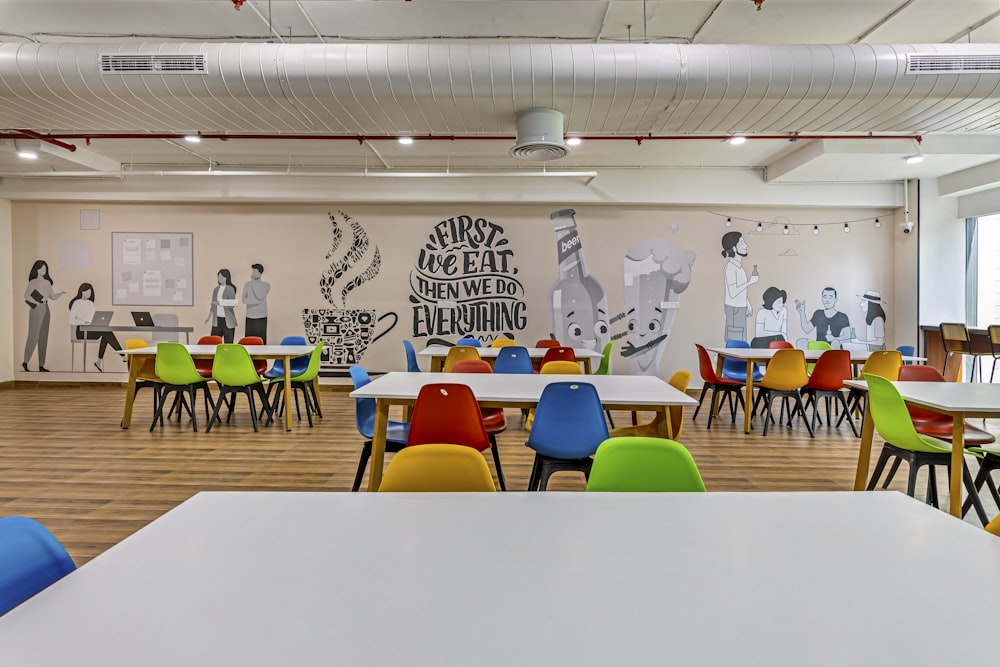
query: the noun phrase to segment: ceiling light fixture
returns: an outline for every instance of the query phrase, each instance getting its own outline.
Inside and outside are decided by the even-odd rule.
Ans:
[[[566,144],[570,146],[577,146],[583,143],[581,137],[567,137],[566,140]]]
[[[189,134],[184,136],[184,140],[190,143],[201,143],[201,138],[199,134]]]
[[[904,157],[905,162],[909,164],[916,164],[921,162],[924,160],[924,156],[918,153]]]
[[[16,153],[20,158],[28,160],[33,160],[38,158],[38,154],[37,151],[27,148],[23,146],[19,146],[17,140],[13,140],[13,145]]]
[[[398,138],[398,142],[403,145],[410,145],[414,143],[414,139],[410,136],[401,136]]]
[[[744,136],[737,135],[739,136],[734,136],[729,139],[729,143],[732,145],[740,145],[744,144],[748,139]]]

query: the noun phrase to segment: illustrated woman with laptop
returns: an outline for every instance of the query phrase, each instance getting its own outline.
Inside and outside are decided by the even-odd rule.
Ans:
[[[50,316],[48,301],[60,298],[66,292],[55,292],[53,288],[53,281],[49,274],[49,267],[44,260],[39,259],[35,261],[29,273],[29,280],[24,295],[25,303],[30,307],[28,329],[22,366],[25,371],[29,371],[28,362],[37,347],[38,353],[39,370],[45,372],[49,371],[44,366],[46,357]]]
[[[98,358],[94,365],[99,371],[103,373],[104,357],[106,351],[109,346],[116,351],[121,350],[121,345],[112,331],[81,331],[78,325],[109,325],[113,311],[95,311],[93,286],[89,283],[82,283],[79,287],[76,295],[70,302],[70,323],[74,328],[73,335],[79,340],[100,340]]]

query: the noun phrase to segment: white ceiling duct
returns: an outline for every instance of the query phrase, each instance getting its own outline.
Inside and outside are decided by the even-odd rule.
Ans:
[[[510,155],[517,159],[531,161],[548,161],[565,157],[569,151],[564,143],[563,128],[563,114],[557,110],[545,108],[532,108],[517,113],[517,136],[515,144],[510,150]]]

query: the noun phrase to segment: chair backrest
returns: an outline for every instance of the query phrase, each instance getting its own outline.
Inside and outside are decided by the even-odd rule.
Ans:
[[[223,337],[214,335],[207,335],[199,338],[197,342],[198,345],[216,345],[224,343]]]
[[[459,339],[456,343],[456,345],[461,346],[469,346],[479,348],[483,346],[480,340],[474,337],[464,337]]]
[[[252,345],[264,345],[264,342],[262,338],[258,336],[244,336],[237,341],[238,344],[243,346]],[[268,361],[265,359],[254,360],[254,366],[256,371],[259,375],[265,372],[268,367]]]
[[[593,455],[599,445],[609,437],[603,406],[595,387],[583,381],[570,382],[554,382],[547,385],[543,390],[536,408],[534,421],[526,445],[543,454],[559,458],[574,459],[583,458]]]
[[[867,374],[872,374],[887,378],[892,381],[897,380],[902,361],[900,352],[896,350],[878,350],[871,353],[865,362],[861,370],[862,375]]]
[[[372,398],[355,398],[355,406],[356,426],[360,434],[367,439],[373,438],[376,409],[376,400]],[[349,371],[355,391],[371,382],[371,378],[362,366],[350,366]]]
[[[561,344],[558,340],[546,338],[537,340],[534,347],[539,348],[546,348],[561,347]]]
[[[787,341],[771,341],[767,344],[769,349],[787,349],[794,348],[793,344]]]
[[[832,345],[826,341],[807,341],[807,350],[820,350],[827,351],[833,349]],[[807,373],[811,375],[814,372],[815,364],[810,362],[807,366]]]
[[[583,371],[579,363],[565,360],[556,360],[544,363],[541,368],[540,374],[582,375]]]
[[[809,375],[807,386],[820,391],[835,391],[843,389],[843,381],[853,379],[853,370],[851,365],[850,350],[840,350],[828,349],[821,354],[814,366],[813,372]]]
[[[777,349],[767,367],[760,386],[779,391],[789,391],[800,388],[806,385],[809,379],[806,370],[805,356],[802,350],[792,347]]]
[[[498,353],[493,368],[493,372],[499,374],[533,374],[533,368],[532,361],[526,348],[521,346],[508,346],[501,349]]]
[[[944,348],[947,353],[957,352],[964,353],[969,353],[970,349],[970,342],[968,330],[964,323],[940,323],[940,331]]]
[[[573,348],[565,347],[555,347],[547,350],[543,357],[541,362],[542,366],[551,361],[559,361],[557,360],[577,362],[577,359]]]
[[[481,411],[471,388],[464,384],[448,383],[425,384],[418,393],[411,415],[407,446],[413,446],[438,443],[461,445],[482,451],[491,446],[484,424]]]
[[[177,314],[171,313],[156,313],[152,315],[153,325],[159,327],[175,327],[179,326],[179,318]],[[180,332],[175,331],[171,332],[157,331],[151,332],[151,339],[154,344],[160,342],[179,342],[179,338]]]
[[[60,542],[43,526],[35,520],[21,516],[0,517],[0,616],[76,569],[74,562]]]
[[[901,345],[895,349],[900,352],[901,356],[907,357],[908,356],[910,357],[915,356],[915,346],[911,345]],[[903,361],[904,365],[911,365],[915,362],[911,361]]]
[[[491,348],[501,348],[506,347],[513,346],[517,345],[516,341],[512,339],[506,338],[498,338],[493,340],[491,344]]]
[[[1000,324],[994,324],[987,327],[987,332],[990,340],[991,350],[994,357],[1000,356]]]
[[[1000,515],[995,516],[984,528],[987,532],[1000,537]]]
[[[231,386],[244,386],[253,385],[261,380],[255,368],[254,363],[244,345],[223,343],[217,346],[213,367],[213,379],[222,385]]]
[[[155,374],[166,383],[174,385],[185,385],[201,381],[205,379],[198,371],[190,354],[181,343],[161,342],[156,345],[157,349],[155,364]]]
[[[746,363],[740,359],[723,358],[723,377],[731,373],[740,378],[745,377],[746,369]],[[748,341],[740,339],[731,339],[726,341],[725,348],[749,349],[751,346]]]
[[[688,450],[681,444],[673,440],[648,437],[615,437],[602,442],[594,457],[593,465],[586,488],[587,492],[705,492],[706,488],[696,464]]]
[[[604,345],[602,352],[602,357],[599,365],[597,369],[594,373],[596,375],[609,375],[611,372],[612,363],[611,356],[614,345],[614,341],[610,341]]]
[[[902,366],[899,370],[898,381],[939,382],[946,382],[945,378],[938,369],[932,366],[914,364]],[[924,421],[942,419],[950,419],[941,413],[929,409],[907,404],[907,409],[913,421]]]
[[[706,349],[701,345],[696,343],[695,346],[697,351],[699,362],[699,370],[702,380],[707,383],[713,384],[717,384],[721,381],[716,374],[712,361]]]
[[[194,361],[195,367],[201,371],[206,377],[211,375],[213,367],[213,359],[199,359]],[[207,335],[199,338],[197,342],[198,345],[216,345],[223,344],[224,340],[221,336]]]
[[[670,417],[671,429],[671,438],[676,439],[681,435],[683,423],[683,406],[672,406],[668,408]],[[684,370],[679,370],[674,373],[668,381],[671,386],[680,391],[686,393],[692,375],[690,371]]]
[[[286,336],[280,341],[280,345],[307,345],[308,343],[304,336],[296,335]],[[283,376],[284,372],[284,361],[281,359],[276,359],[272,365],[270,370],[269,377]],[[309,356],[298,358],[292,360],[290,371],[290,375],[294,375],[300,372],[296,369],[308,365]],[[303,358],[304,362],[298,360]]]
[[[455,346],[449,349],[443,367],[443,372],[450,372],[453,366],[457,361],[467,359],[481,359],[477,347],[463,345],[461,346]]]
[[[885,441],[897,447],[913,451],[928,452],[951,452],[951,444],[926,436],[922,436],[916,431],[906,405],[899,392],[888,379],[877,375],[865,373],[864,378],[867,382],[869,395],[868,404],[868,412],[876,429]]]
[[[408,447],[393,455],[385,472],[378,492],[495,492],[492,476],[482,455],[470,448],[451,444],[426,444],[419,447]]]
[[[159,381],[158,377],[155,373],[155,358],[147,358],[142,360],[142,365],[138,370],[137,379],[149,381]],[[134,338],[129,338],[125,340],[125,349],[138,349],[152,346],[146,340]],[[134,363],[133,357],[128,357],[128,364]]]
[[[406,357],[407,365],[407,372],[422,372],[418,364],[415,350],[411,341],[405,339],[402,341]]]
[[[322,352],[324,347],[324,341],[320,340],[307,358],[308,362],[304,371],[300,374],[292,374],[290,379],[296,382],[310,382],[319,375],[322,356]],[[293,372],[296,364],[291,364]]]
[[[466,359],[457,361],[452,368],[452,373],[492,373],[493,369],[486,360],[478,359]]]

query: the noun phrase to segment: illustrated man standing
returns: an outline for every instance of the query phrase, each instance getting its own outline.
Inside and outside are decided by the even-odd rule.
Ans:
[[[258,336],[267,344],[267,299],[270,289],[270,284],[261,279],[264,268],[261,264],[256,263],[251,266],[251,280],[245,283],[242,293],[242,299],[246,307],[245,336]]]
[[[747,292],[749,286],[759,281],[756,266],[748,279],[741,260],[748,255],[748,246],[741,232],[732,231],[722,235],[722,256],[729,258],[725,268],[725,307],[726,321],[725,340],[747,340],[747,319],[752,313]]]
[[[822,291],[823,309],[815,311],[810,319],[806,321],[805,310],[805,302],[796,300],[796,308],[800,315],[800,322],[804,333],[808,334],[816,328],[816,340],[830,343],[833,348],[840,349],[842,341],[851,339],[851,329],[848,316],[836,309],[837,293],[833,287],[825,287]]]

